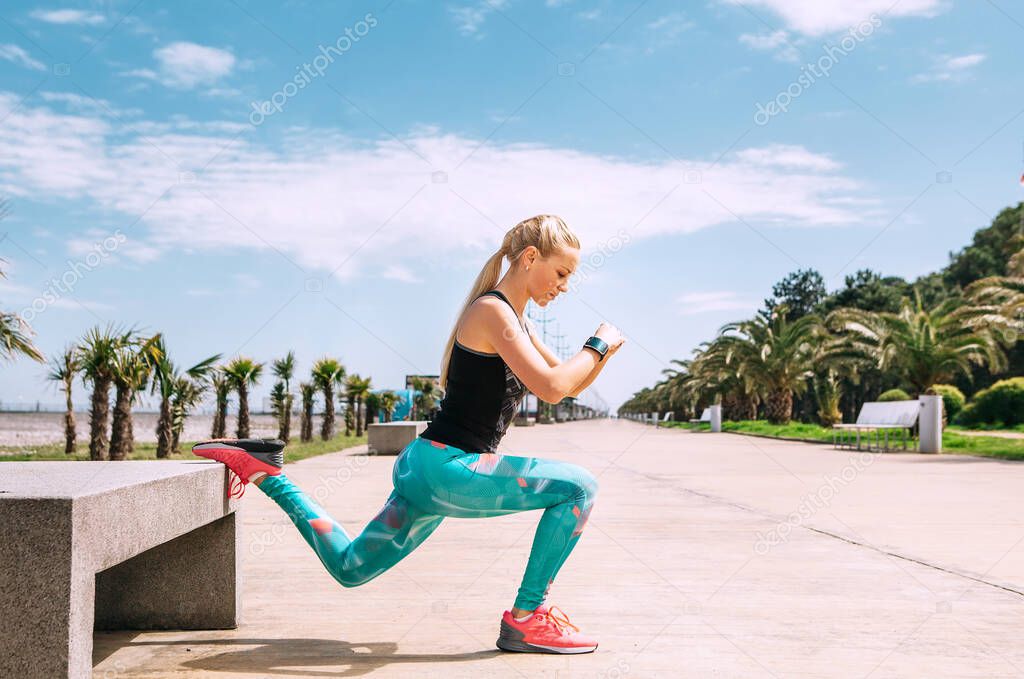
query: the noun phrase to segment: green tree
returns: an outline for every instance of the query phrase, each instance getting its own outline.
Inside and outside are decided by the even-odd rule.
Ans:
[[[381,396],[379,392],[368,392],[365,396],[365,408],[366,426],[368,430],[370,425],[378,422],[379,415],[381,408]]]
[[[934,384],[947,382],[959,374],[969,374],[972,366],[985,365],[998,370],[1005,364],[1005,356],[995,334],[978,325],[976,309],[962,306],[952,298],[931,309],[924,308],[918,295],[913,302],[905,299],[899,313],[871,312],[855,309],[839,309],[829,316],[828,323],[844,336],[834,349],[833,356],[839,359],[868,362],[884,372],[890,372],[916,390],[915,396],[925,392]]]
[[[786,424],[791,418],[794,393],[805,392],[819,356],[820,347],[829,337],[817,315],[805,315],[792,322],[788,320],[788,310],[784,307],[777,307],[771,316],[762,312],[752,320],[730,323],[723,327],[718,340],[736,366],[739,377],[746,382],[748,390],[753,389],[763,394],[766,418],[773,423]]]
[[[434,380],[418,377],[413,377],[411,381],[411,386],[414,391],[412,407],[412,419],[417,420],[429,417],[431,412],[436,408],[438,400],[438,391]]]
[[[153,377],[151,392],[160,396],[160,405],[158,421],[156,426],[157,438],[157,458],[163,459],[169,457],[175,450],[176,445],[175,440],[176,414],[179,420],[183,420],[181,413],[180,406],[183,401],[180,393],[182,374],[169,357],[163,337],[158,341],[159,357],[153,364]],[[200,361],[186,370],[184,376],[196,381],[205,381],[210,379],[217,369],[216,362],[222,357],[219,353]],[[176,400],[179,405],[175,406]]]
[[[839,308],[856,308],[868,311],[884,311],[895,312],[899,310],[903,297],[911,293],[911,287],[904,279],[894,276],[883,277],[878,273],[864,268],[851,275],[847,275],[844,280],[844,287],[834,293],[824,300],[821,306],[822,310],[827,313]]]
[[[115,360],[125,336],[124,331],[109,324],[105,330],[95,327],[89,330],[77,348],[81,373],[86,384],[92,387],[89,416],[90,430],[89,451],[91,460],[102,460],[107,458],[109,446],[109,437],[107,429],[110,415],[110,391],[113,381]]]
[[[1008,262],[1020,246],[1018,239],[1024,232],[1024,202],[1015,207],[1003,209],[989,226],[976,231],[971,244],[955,254],[951,254],[951,261],[941,274],[947,285],[956,288],[965,288],[976,280],[985,278],[1006,276],[1008,272]]]
[[[217,439],[226,438],[226,428],[228,403],[232,387],[231,382],[224,371],[224,366],[218,366],[211,371],[210,381],[215,400],[214,416],[211,431],[211,438]]]
[[[361,413],[363,401],[371,386],[371,378],[362,378],[356,375],[354,380],[346,383],[346,387],[350,384],[354,387],[354,391],[349,393],[354,395],[354,413],[356,436],[362,436],[363,430],[363,417]]]
[[[274,413],[278,420],[279,426],[278,438],[286,443],[289,441],[293,396],[290,389],[290,383],[294,375],[295,365],[295,356],[293,351],[289,351],[285,358],[274,360],[272,365],[273,373],[278,380],[271,392],[271,401]]]
[[[312,381],[316,388],[323,393],[325,402],[324,416],[321,426],[321,440],[329,440],[334,437],[335,417],[334,396],[336,387],[342,384],[346,374],[343,365],[336,359],[329,357],[325,357],[316,361],[313,366],[311,375]]]
[[[399,400],[398,394],[390,390],[385,390],[379,393],[380,407],[384,414],[384,422],[391,422],[394,410]]]
[[[764,301],[765,307],[764,313],[771,315],[777,307],[786,307],[786,321],[792,321],[815,312],[819,304],[826,298],[827,294],[823,278],[817,270],[807,269],[791,273],[773,286],[772,297]]]
[[[47,379],[60,384],[60,390],[64,393],[65,401],[64,429],[65,433],[65,455],[71,455],[74,451],[76,436],[76,429],[72,393],[75,378],[79,370],[79,362],[77,348],[72,345],[65,348],[62,354],[51,359]]]
[[[19,356],[24,356],[39,362],[44,362],[45,358],[32,342],[33,332],[28,323],[18,314],[0,311],[0,360],[13,360]],[[0,222],[10,214],[10,201],[6,198],[0,196]],[[6,278],[6,274],[0,266],[0,278]],[[0,265],[5,260],[0,259]]]
[[[176,455],[181,453],[180,448],[180,440],[187,418],[202,401],[206,393],[211,388],[211,379],[207,376],[201,376],[197,378],[184,375],[175,380],[171,404],[171,452]],[[209,373],[213,373],[212,366]]]
[[[239,401],[236,434],[237,438],[248,438],[250,434],[250,416],[248,399],[249,389],[257,384],[262,374],[264,364],[259,363],[248,357],[241,356],[235,358],[225,366],[224,371],[233,390],[237,392]]]
[[[154,366],[160,359],[162,347],[159,334],[149,338],[143,338],[133,331],[128,331],[123,337],[112,361],[115,398],[111,428],[110,453],[110,460],[123,460],[128,458],[134,449],[134,439],[132,409],[138,392],[145,389]]]
[[[313,437],[313,412],[316,389],[314,384],[302,382],[299,386],[302,404],[302,411],[300,423],[300,441],[305,442],[311,441]]]

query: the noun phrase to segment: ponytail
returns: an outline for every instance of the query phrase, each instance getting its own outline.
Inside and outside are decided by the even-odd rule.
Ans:
[[[441,365],[439,382],[442,389],[446,389],[449,365],[459,325],[466,311],[480,295],[494,288],[501,276],[503,260],[507,257],[510,263],[514,263],[528,246],[532,245],[540,251],[541,257],[547,257],[561,247],[580,248],[579,240],[559,217],[551,215],[538,215],[519,223],[505,234],[501,248],[490,257],[478,275],[469,294],[462,305],[445,347]]]

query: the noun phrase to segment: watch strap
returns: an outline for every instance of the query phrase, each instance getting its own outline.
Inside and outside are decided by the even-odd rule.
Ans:
[[[595,350],[599,356],[599,360],[603,360],[610,346],[602,339],[596,336],[592,336],[583,344],[584,348],[589,348]]]

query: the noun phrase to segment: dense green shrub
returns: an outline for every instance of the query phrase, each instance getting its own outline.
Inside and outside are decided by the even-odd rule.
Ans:
[[[966,403],[966,399],[963,393],[956,387],[952,385],[941,384],[937,384],[932,387],[935,392],[942,396],[944,413],[946,418],[951,421],[962,411]]]
[[[900,389],[891,389],[884,392],[876,399],[881,402],[912,400],[908,393]]]
[[[1015,377],[997,382],[991,386],[978,392],[972,401],[962,410],[957,422],[967,426],[986,424],[1011,427],[1024,423],[1024,377]]]

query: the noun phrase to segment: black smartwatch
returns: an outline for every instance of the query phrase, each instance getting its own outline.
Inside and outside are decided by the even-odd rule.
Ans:
[[[603,361],[603,359],[607,353],[609,346],[604,340],[596,336],[592,336],[584,343],[583,348],[590,348],[597,352],[599,356],[599,361]]]

